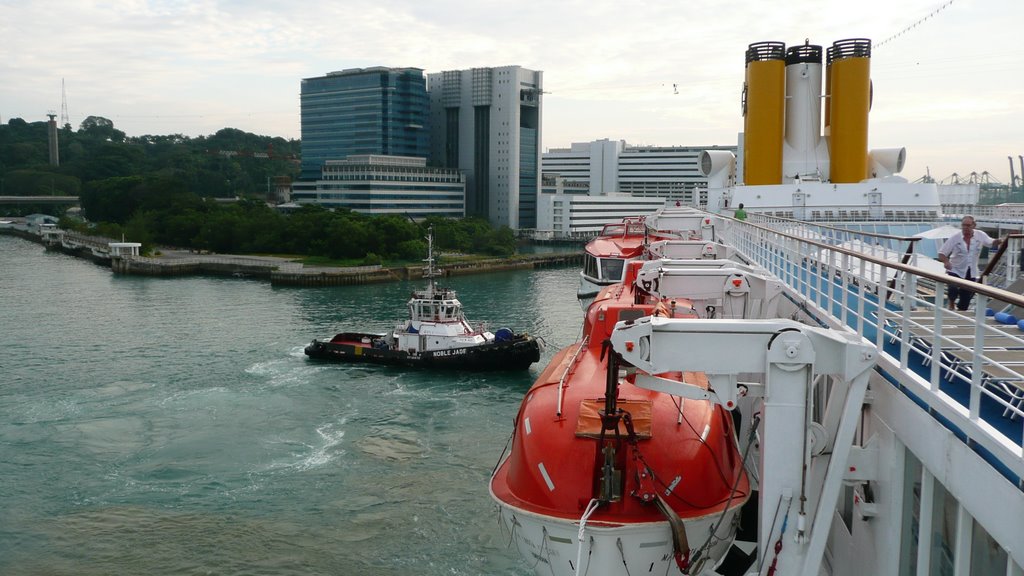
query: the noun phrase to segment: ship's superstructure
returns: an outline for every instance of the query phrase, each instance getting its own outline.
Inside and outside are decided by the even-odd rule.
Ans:
[[[909,183],[899,175],[906,161],[905,148],[868,149],[868,119],[873,93],[870,77],[871,43],[866,39],[839,40],[826,49],[807,43],[787,48],[782,42],[760,42],[748,46],[743,97],[744,130],[737,163],[729,151],[706,151],[700,159],[701,171],[709,178],[708,210],[735,209],[741,202],[747,211],[803,220],[843,222],[900,221],[931,223],[942,216],[937,187],[932,183]]]
[[[787,51],[781,43],[754,43],[747,52],[745,148],[741,162],[726,151],[704,153],[701,166],[717,187],[715,211],[743,203],[751,213],[747,220],[672,206],[644,218],[637,245],[603,245],[595,263],[622,261],[621,281],[607,277],[586,310],[582,340],[557,354],[522,401],[509,452],[490,481],[508,537],[537,574],[610,575],[643,573],[742,576],[782,574],[852,576],[864,574],[1021,576],[1024,563],[1024,429],[1024,315],[1018,266],[1008,263],[1004,290],[961,280],[929,269],[911,239],[810,225],[807,219],[879,224],[906,221],[932,223],[940,217],[934,185],[912,184],[897,176],[906,155],[900,150],[867,150],[867,113],[870,107],[869,41],[856,39],[833,44],[823,71],[820,48],[806,44]],[[950,283],[975,290],[974,308],[967,312],[947,311],[943,294]],[[1024,235],[1016,235],[991,260],[1006,259],[1024,249]]]

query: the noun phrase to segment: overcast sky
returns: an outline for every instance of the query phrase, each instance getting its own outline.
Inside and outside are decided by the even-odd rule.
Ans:
[[[494,1],[490,0],[273,0],[0,0],[0,122],[17,116],[28,121],[45,120],[47,111],[61,112],[61,81],[65,82],[67,109],[73,127],[90,115],[106,117],[128,135],[161,134],[209,135],[226,126],[264,135],[298,139],[300,79],[346,68],[376,66],[423,68],[426,72],[512,64],[544,72],[543,148],[603,138],[622,139],[631,144],[692,145],[734,144],[743,124],[739,106],[746,45],[766,40],[827,45],[838,39],[865,37],[876,43],[871,64],[874,93],[869,140],[871,148],[906,146],[909,158],[903,175],[913,181],[929,169],[933,178],[987,171],[1000,181],[1009,182],[1008,155],[1024,155],[1024,0],[787,0],[645,1],[599,0]]]

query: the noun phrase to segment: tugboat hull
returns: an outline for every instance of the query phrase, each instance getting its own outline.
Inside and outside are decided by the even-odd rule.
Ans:
[[[305,349],[305,354],[311,358],[332,361],[377,364],[438,369],[494,371],[501,370],[524,370],[540,359],[540,344],[534,337],[523,334],[514,335],[510,340],[467,347],[428,351],[419,354],[372,345],[379,335],[350,334],[338,334],[330,341],[313,340]]]

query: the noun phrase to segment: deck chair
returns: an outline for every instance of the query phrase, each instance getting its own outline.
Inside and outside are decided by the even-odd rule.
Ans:
[[[1024,295],[1024,276],[1022,276],[1004,289],[1009,292],[1020,295]],[[996,311],[1008,313],[1019,319],[1024,319],[1024,307],[1008,305]]]

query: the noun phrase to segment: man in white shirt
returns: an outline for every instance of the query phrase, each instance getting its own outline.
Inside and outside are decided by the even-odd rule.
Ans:
[[[961,223],[961,232],[955,234],[946,241],[939,250],[938,259],[943,263],[948,274],[955,277],[973,281],[979,273],[978,266],[978,260],[982,246],[998,248],[1002,241],[991,237],[982,230],[975,230],[975,219],[971,216],[965,216]],[[948,288],[948,309],[966,311],[973,296],[973,291],[950,284]]]

